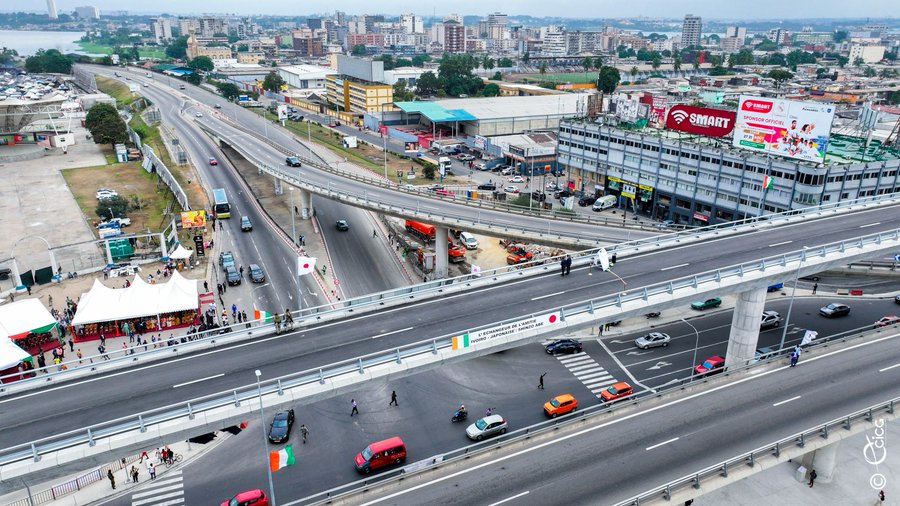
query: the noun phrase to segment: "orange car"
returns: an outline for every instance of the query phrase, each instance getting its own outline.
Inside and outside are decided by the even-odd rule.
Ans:
[[[627,382],[618,382],[605,389],[600,392],[600,398],[601,402],[610,402],[629,395],[633,394],[633,389]]]
[[[563,415],[576,410],[578,404],[576,399],[570,394],[564,394],[557,396],[544,404],[544,410],[547,415],[554,418],[560,415]]]

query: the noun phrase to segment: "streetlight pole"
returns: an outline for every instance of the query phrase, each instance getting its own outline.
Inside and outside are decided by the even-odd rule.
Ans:
[[[384,163],[384,176],[386,180],[387,178],[387,153],[386,144],[387,138],[386,136],[382,136],[383,141]]]
[[[795,278],[788,309],[785,320],[782,334],[778,350],[783,350],[790,319],[796,291],[797,285],[799,281],[799,273],[803,263],[806,259],[806,250],[809,248],[805,246],[801,253],[801,260],[795,274]]]
[[[295,220],[295,214],[294,209],[295,209],[293,197],[293,187],[289,185],[290,202],[290,206],[289,211],[291,215],[292,229],[292,233],[291,240],[295,248],[297,245],[297,238]]]
[[[311,141],[311,120],[307,120],[308,130],[308,142],[307,147],[309,152],[309,156],[310,160],[312,160]]]
[[[692,382],[694,378],[694,371],[693,369],[697,362],[697,354],[699,346],[699,332],[696,327],[691,324],[685,319],[681,317],[681,321],[686,324],[692,328],[695,334],[695,346],[691,368],[690,378],[689,382]]]
[[[255,373],[258,389],[258,397],[260,405],[260,420],[266,458],[264,460],[267,464],[266,466],[268,477],[270,497],[270,505],[275,506],[276,505],[272,473],[271,469],[268,464],[268,447],[263,410],[263,402],[261,392],[261,385],[260,383],[261,371],[256,368]]]

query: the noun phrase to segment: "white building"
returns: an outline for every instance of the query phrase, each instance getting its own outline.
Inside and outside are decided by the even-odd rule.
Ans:
[[[55,0],[47,0],[47,5],[48,15],[49,19],[58,19],[58,13]]]
[[[402,26],[405,33],[411,34],[415,33],[416,34],[424,33],[424,27],[423,18],[420,16],[411,13],[409,14],[402,14],[400,18],[400,23]]]
[[[884,58],[885,46],[879,45],[851,45],[848,56],[850,64],[854,64],[857,58],[862,58],[864,63],[868,64],[880,62]]]
[[[416,83],[422,74],[429,71],[433,72],[435,70],[416,67],[402,67],[389,70],[385,70],[383,83],[393,85],[400,81],[405,81],[408,89],[415,88]]]
[[[725,37],[720,39],[720,46],[723,51],[728,52],[735,52],[739,50],[743,45],[745,39],[740,37]]]
[[[702,37],[702,17],[688,14],[684,17],[681,41],[683,47],[694,46],[698,46]]]
[[[548,27],[547,31],[543,33],[543,38],[542,54],[550,56],[565,56],[567,53],[567,45],[566,32],[560,27]]]
[[[98,8],[93,6],[82,6],[80,7],[76,7],[74,10],[78,17],[85,20],[90,19],[99,19],[100,15],[100,12]]]
[[[746,38],[747,34],[747,27],[730,26],[726,28],[725,37],[735,37],[741,39],[742,41]]]
[[[157,44],[161,44],[173,38],[172,33],[172,24],[170,18],[160,17],[155,20],[152,24],[152,30],[154,38]]]
[[[278,67],[278,74],[290,87],[305,90],[320,90],[325,91],[326,87],[326,76],[336,74],[335,70],[329,68],[312,65],[291,65],[293,66]]]

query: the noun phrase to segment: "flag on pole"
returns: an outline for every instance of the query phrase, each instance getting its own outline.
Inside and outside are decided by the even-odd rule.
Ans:
[[[263,320],[267,323],[271,322],[272,318],[272,314],[266,311],[258,309],[254,306],[254,318],[257,320]]]
[[[762,189],[765,190],[771,189],[773,186],[773,179],[770,175],[765,175],[763,178]]]
[[[804,336],[801,341],[800,346],[806,346],[816,338],[818,334],[816,331],[806,330]]]
[[[602,247],[596,255],[595,261],[595,265],[599,265],[603,271],[610,271],[610,262],[608,253],[606,249]]]
[[[316,258],[312,257],[300,256],[298,258],[298,266],[297,270],[299,275],[304,275],[312,273],[314,271],[316,262]]]
[[[290,465],[295,465],[295,460],[291,445],[289,444],[280,450],[274,451],[270,451],[269,456],[269,467],[271,471],[276,471]]]

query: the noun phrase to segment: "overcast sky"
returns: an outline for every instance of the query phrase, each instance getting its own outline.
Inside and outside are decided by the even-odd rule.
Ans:
[[[367,0],[156,0],[149,2],[139,0],[56,0],[59,11],[71,11],[77,6],[92,5],[104,10],[126,10],[134,12],[164,12],[177,14],[217,13],[240,14],[276,14],[301,16],[342,10],[350,14],[374,13],[394,14],[413,12],[420,15],[459,13],[465,15],[483,15],[496,10],[511,15],[553,16],[586,18],[649,17],[681,17],[688,12],[710,18],[776,19],[792,18],[861,17],[883,18],[900,16],[897,0],[821,0],[810,2],[786,2],[782,0],[643,0],[639,2],[627,2],[620,0],[515,0],[451,0],[432,1],[386,0],[375,2]],[[46,0],[19,0],[14,2],[3,0],[0,4],[0,10],[46,11]]]

